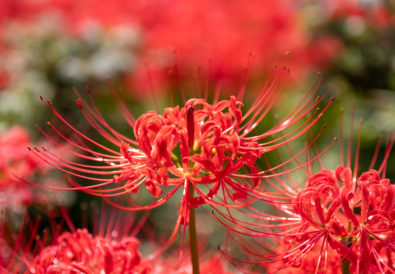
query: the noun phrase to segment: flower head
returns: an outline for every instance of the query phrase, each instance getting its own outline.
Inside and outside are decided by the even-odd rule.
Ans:
[[[141,262],[141,256],[138,250],[139,243],[137,239],[133,237],[127,237],[123,238],[118,242],[112,241],[98,236],[94,237],[85,229],[80,229],[72,233],[66,232],[59,236],[56,243],[42,250],[29,265],[29,268],[32,273],[54,273],[68,271],[66,272],[106,273],[146,273],[149,268]]]
[[[325,273],[333,271],[333,261],[340,260],[343,268],[348,269],[353,273],[385,273],[394,271],[393,267],[395,246],[395,186],[385,176],[387,161],[395,141],[395,133],[387,142],[383,160],[377,169],[373,169],[378,154],[379,142],[369,170],[358,175],[359,139],[353,169],[351,164],[352,141],[349,142],[347,161],[345,161],[343,148],[341,152],[341,164],[334,170],[325,169],[321,164],[321,172],[313,173],[310,169],[306,169],[308,178],[304,186],[285,182],[278,177],[283,186],[288,186],[284,193],[292,199],[292,203],[278,206],[274,205],[278,211],[270,214],[260,213],[260,219],[264,221],[260,227],[262,231],[253,230],[249,227],[242,227],[254,236],[266,236],[279,237],[274,240],[263,239],[260,243],[261,252],[249,252],[253,257],[262,259],[258,263],[272,267],[288,269],[295,267],[300,267],[301,271],[307,271],[307,267],[313,259],[316,273]]]
[[[336,251],[339,255],[351,262],[351,268],[358,273],[373,270],[382,272],[386,269],[391,269],[394,249],[395,199],[395,186],[387,179],[382,177],[378,171],[373,169],[363,173],[358,178],[351,176],[351,169],[340,166],[334,171],[326,170],[313,176],[317,177],[324,176],[323,180],[314,185],[309,184],[298,195],[295,202],[295,212],[299,214],[304,225],[298,232],[313,235],[321,234],[324,244]]]
[[[64,208],[59,208],[48,210],[49,227],[41,230],[45,222],[32,216],[26,211],[16,234],[14,235],[14,228],[7,222],[0,230],[0,241],[2,245],[0,252],[0,273],[17,273],[151,273],[150,261],[142,256],[139,251],[140,243],[136,236],[140,231],[149,214],[145,214],[137,219],[137,215],[132,212],[120,211],[114,208],[108,211],[103,203],[98,215],[93,214],[89,220],[91,225],[88,225],[88,220],[84,220],[86,223],[82,229],[76,229],[73,221]],[[90,206],[82,207],[86,210],[94,209],[99,210],[93,202]],[[69,231],[65,231],[64,223],[69,227]]]
[[[287,73],[287,69],[277,68],[251,107],[244,114],[242,101],[245,85],[240,89],[239,93],[228,100],[215,100],[209,104],[206,99],[191,99],[185,102],[183,107],[176,106],[164,109],[163,114],[151,110],[136,120],[131,114],[115,90],[113,94],[120,110],[134,132],[135,140],[123,135],[115,130],[106,122],[94,103],[89,90],[88,95],[92,104],[87,103],[77,91],[77,105],[86,119],[115,149],[109,147],[94,140],[75,128],[58,113],[51,102],[44,101],[56,116],[73,131],[76,137],[71,139],[55,127],[53,123],[48,123],[50,127],[59,137],[73,146],[74,150],[61,145],[58,140],[41,130],[51,140],[70,153],[94,164],[84,164],[68,161],[45,149],[30,149],[34,154],[55,167],[77,177],[90,180],[92,185],[82,186],[70,179],[75,188],[102,197],[111,204],[123,209],[134,210],[152,209],[161,205],[171,198],[181,188],[182,195],[175,232],[181,224],[188,225],[190,208],[205,204],[215,207],[223,207],[229,209],[242,207],[256,199],[272,201],[273,197],[258,189],[262,179],[269,175],[273,177],[279,167],[283,168],[286,162],[267,170],[259,171],[257,161],[263,154],[288,144],[308,131],[321,117],[333,100],[329,101],[321,111],[317,107],[324,97],[314,98],[318,87],[313,87],[296,107],[277,124],[266,131],[256,134],[262,126],[265,117],[274,104],[279,94],[279,80]],[[127,202],[115,198],[125,194],[133,194],[145,190],[150,193],[154,201],[147,205],[141,205],[134,200],[133,195],[128,196]],[[214,97],[219,98],[219,90]]]
[[[115,178],[115,182],[137,180],[142,177],[146,177],[145,184],[152,195],[159,197],[163,192],[161,187],[171,185],[177,186],[183,184],[186,179],[194,185],[210,185],[225,179],[229,175],[246,165],[251,167],[264,151],[257,141],[239,136],[242,116],[240,108],[241,102],[237,101],[234,96],[229,100],[223,100],[211,106],[205,99],[190,99],[181,110],[179,107],[166,108],[163,116],[151,111],[141,116],[136,122],[134,132],[140,150],[136,150],[126,143],[121,143],[121,153],[128,164],[123,168],[120,176]],[[210,195],[190,202],[202,203],[215,194],[215,185],[210,190]]]

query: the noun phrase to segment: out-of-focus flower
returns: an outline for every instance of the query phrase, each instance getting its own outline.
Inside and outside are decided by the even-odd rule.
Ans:
[[[7,208],[12,209],[12,211],[21,211],[21,206],[33,203],[44,204],[50,204],[56,199],[64,204],[68,203],[72,200],[72,196],[68,195],[61,195],[56,198],[47,194],[41,197],[42,193],[34,191],[27,185],[21,182],[17,177],[28,180],[32,180],[39,177],[43,185],[50,185],[53,187],[56,185],[60,187],[65,185],[60,180],[52,179],[50,183],[47,179],[42,179],[42,175],[48,171],[49,167],[32,155],[28,150],[32,145],[28,132],[22,127],[18,126],[14,126],[6,131],[0,133],[0,208],[4,209]],[[48,142],[41,145],[50,145]]]
[[[29,270],[33,273],[48,273],[71,272],[100,273],[148,273],[149,267],[142,262],[141,256],[138,250],[139,243],[137,239],[133,237],[124,237],[118,242],[97,236],[93,237],[86,229],[79,229],[72,233],[66,232],[59,236],[56,243],[42,250],[29,265]]]
[[[165,68],[164,73],[176,63],[185,72],[192,74],[198,65],[202,67],[210,67],[213,78],[225,78],[229,82],[234,81],[241,65],[246,64],[249,53],[255,53],[253,60],[255,69],[251,71],[251,77],[255,79],[264,73],[269,74],[273,63],[287,55],[287,66],[300,78],[313,69],[318,67],[323,68],[336,56],[341,46],[337,38],[320,37],[317,41],[309,35],[306,27],[303,22],[303,16],[293,1],[283,1],[223,1],[162,1],[149,3],[141,6],[141,10],[136,16],[137,20],[142,26],[145,38],[144,43],[143,61],[150,63],[150,69],[161,75],[161,69]],[[146,79],[146,69],[143,65],[137,72]],[[214,60],[213,64],[206,65],[209,59]],[[166,9],[166,5],[171,5],[172,9]],[[178,54],[172,54],[174,49]]]
[[[379,0],[380,1],[359,1],[352,0],[348,1],[336,1],[326,2],[325,9],[325,13],[329,16],[331,20],[346,18],[352,19],[359,18],[364,21],[360,23],[365,23],[369,25],[369,27],[383,27],[391,25],[394,26],[395,22],[395,17],[393,11],[393,3],[388,2]]]
[[[315,5],[312,14],[316,16],[314,28],[312,28],[312,34],[316,36],[333,37],[343,46],[337,49],[337,54],[322,72],[326,75],[327,85],[338,94],[341,104],[347,105],[356,100],[363,104],[358,110],[360,116],[364,118],[368,128],[375,128],[364,134],[361,139],[376,139],[384,132],[395,130],[394,124],[389,122],[388,117],[392,117],[395,112],[394,104],[395,96],[395,50],[393,46],[395,42],[395,6],[393,1],[365,1],[352,0],[348,1],[312,1]]]
[[[251,0],[247,2],[238,0],[226,1],[221,0],[207,1],[171,1],[167,0],[153,1],[112,1],[106,0],[98,2],[89,0],[82,3],[66,0],[42,1],[38,3],[20,1],[20,12],[27,10],[34,10],[34,14],[57,14],[65,19],[66,26],[74,32],[80,32],[90,21],[106,28],[124,26],[141,29],[142,35],[141,60],[137,67],[137,72],[131,77],[135,85],[146,88],[146,63],[150,63],[150,70],[157,74],[155,80],[169,78],[168,71],[176,63],[181,67],[181,71],[191,73],[199,66],[204,67],[209,59],[213,59],[218,68],[212,70],[214,77],[224,77],[231,82],[240,72],[239,67],[245,64],[251,52],[256,53],[254,60],[256,69],[250,73],[255,79],[264,73],[269,74],[273,63],[277,62],[286,52],[290,52],[287,65],[300,77],[313,68],[324,66],[335,57],[340,45],[334,38],[320,37],[318,41],[310,35],[303,21],[303,16],[297,4],[290,0],[268,1]],[[323,40],[334,50],[328,51],[329,46],[321,47]],[[31,12],[21,17],[32,18]],[[178,55],[172,54],[175,49]],[[19,17],[14,15],[16,21]]]
[[[281,86],[279,82],[288,73],[286,69],[277,68],[260,93],[253,105],[244,112],[242,100],[245,89],[245,83],[236,96],[232,96],[229,100],[219,100],[219,86],[211,104],[205,99],[189,99],[184,106],[166,108],[162,114],[153,111],[149,111],[136,120],[114,90],[114,97],[122,114],[134,132],[135,140],[121,134],[111,127],[99,112],[89,92],[90,105],[78,94],[77,105],[86,119],[112,146],[105,145],[94,140],[75,128],[61,116],[50,101],[43,101],[57,118],[74,132],[74,137],[70,139],[52,123],[48,123],[53,132],[75,148],[66,148],[59,145],[58,141],[42,131],[47,137],[71,154],[89,162],[85,164],[66,160],[44,148],[32,150],[35,155],[57,168],[71,175],[88,180],[94,184],[82,186],[71,180],[74,185],[73,189],[81,190],[93,195],[100,196],[110,203],[120,208],[130,210],[140,210],[156,208],[169,200],[180,189],[182,193],[175,230],[181,225],[188,225],[190,209],[206,204],[214,208],[221,207],[228,209],[243,207],[257,199],[264,201],[272,201],[277,195],[266,195],[261,188],[261,180],[268,175],[273,176],[280,168],[284,168],[286,162],[266,170],[260,171],[256,161],[264,154],[288,144],[308,131],[322,116],[334,99],[329,100],[322,110],[316,108],[325,97],[314,98],[318,88],[314,85],[298,104],[280,121],[271,128],[263,130],[262,126],[266,116],[279,96]],[[139,195],[128,195],[143,192],[149,193],[153,201],[148,204],[140,204],[134,199]],[[128,197],[126,201],[120,201],[119,197]]]
[[[48,168],[40,162],[27,151],[27,147],[31,145],[30,136],[23,127],[14,126],[7,131],[0,134],[0,208],[8,207],[17,208],[24,204],[30,204],[32,201],[32,194],[28,187],[15,178],[14,174],[18,174],[22,178],[30,178],[33,174],[41,172]]]
[[[31,153],[27,152],[27,147],[31,146],[31,142],[30,137],[27,131],[23,128],[18,126],[14,126],[5,132],[1,134],[0,143],[0,165],[2,168],[2,174],[1,181],[0,185],[8,185],[12,180],[11,173],[15,173],[24,178],[31,176],[34,173],[43,171],[48,168],[39,161],[38,162],[36,157],[32,157]]]
[[[94,220],[95,213],[90,215],[95,232],[91,234],[87,229],[75,229],[73,222],[64,208],[60,208],[63,219],[56,218],[53,212],[48,212],[49,216],[50,228],[40,231],[40,220],[31,219],[25,214],[23,223],[19,229],[18,235],[14,236],[9,225],[4,225],[0,231],[0,240],[2,244],[0,251],[0,271],[8,271],[14,273],[129,273],[149,273],[150,267],[148,261],[143,259],[139,251],[140,243],[135,236],[140,230],[148,215],[143,216],[136,224],[136,216],[127,212],[119,212],[115,210],[107,211],[103,206],[98,220]],[[72,232],[62,232],[65,221]],[[87,224],[89,220],[84,220]]]

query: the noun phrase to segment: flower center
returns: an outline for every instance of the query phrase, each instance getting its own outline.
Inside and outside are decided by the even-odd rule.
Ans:
[[[361,230],[365,227],[377,237],[387,238],[392,231],[391,224],[391,213],[394,209],[394,198],[395,188],[390,183],[388,179],[381,179],[379,173],[375,170],[371,170],[362,174],[359,178],[352,178],[351,171],[349,168],[339,167],[335,171],[325,170],[312,176],[309,180],[306,188],[299,193],[295,201],[295,207],[297,211],[301,216],[303,220],[316,227],[325,227],[331,235],[343,241],[354,241]],[[356,181],[355,187],[351,182]]]

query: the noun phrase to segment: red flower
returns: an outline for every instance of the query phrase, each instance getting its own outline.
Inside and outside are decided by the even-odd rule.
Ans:
[[[246,260],[238,260],[239,262],[260,265],[271,272],[282,270],[292,272],[339,273],[344,270],[354,273],[389,273],[395,270],[393,264],[395,257],[395,185],[385,178],[387,162],[395,141],[395,134],[387,140],[384,154],[381,164],[377,169],[373,169],[379,154],[380,140],[378,143],[369,170],[358,176],[359,167],[358,163],[359,157],[360,135],[358,139],[353,168],[351,168],[352,156],[352,141],[348,141],[347,156],[343,147],[343,139],[341,130],[341,138],[340,165],[334,170],[325,169],[320,161],[320,172],[313,173],[313,165],[305,168],[307,179],[305,184],[300,185],[293,180],[293,176],[287,176],[285,181],[282,177],[275,178],[275,182],[269,181],[270,185],[292,201],[288,204],[279,204],[273,203],[263,211],[255,210],[254,214],[247,215],[255,220],[252,223],[246,221],[239,223],[235,231],[245,235],[254,237],[254,241],[243,241],[236,238],[237,246],[241,246],[248,256]],[[235,255],[229,255],[229,249],[224,254],[235,260]],[[221,214],[222,220],[230,221],[228,217]]]
[[[250,76],[255,79],[264,73],[269,74],[272,68],[272,64],[283,58],[285,53],[292,53],[287,55],[287,64],[298,77],[302,77],[314,68],[326,66],[337,54],[341,46],[341,42],[335,37],[328,38],[324,37],[319,42],[309,36],[308,31],[303,22],[303,14],[294,2],[285,0],[273,1],[266,1],[252,0],[247,2],[243,1],[164,1],[148,3],[135,10],[136,22],[142,25],[143,34],[145,39],[142,61],[137,71],[137,79],[133,83],[140,87],[146,88],[146,68],[143,64],[147,62],[154,73],[163,77],[168,77],[167,71],[175,63],[184,71],[193,73],[198,65],[205,67],[207,60],[214,59],[214,65],[209,64],[213,78],[225,78],[227,82],[236,85],[234,79],[240,72],[239,67],[243,64],[250,53],[255,53],[253,61],[256,65]],[[172,55],[174,49],[178,54]]]
[[[142,262],[138,249],[139,243],[137,239],[133,237],[124,237],[118,242],[98,236],[94,237],[85,229],[80,229],[72,233],[66,232],[59,236],[56,243],[42,250],[29,265],[29,270],[34,273],[75,273],[79,272],[90,273],[147,273],[149,267]]]
[[[395,226],[395,186],[390,184],[388,179],[382,178],[380,172],[373,170],[364,173],[358,178],[351,174],[351,169],[339,166],[335,171],[326,171],[313,175],[326,177],[315,186],[307,185],[298,195],[295,202],[295,212],[301,216],[303,227],[298,230],[299,233],[320,234],[323,240],[322,245],[329,246],[344,258],[350,261],[353,272],[384,272],[393,268],[393,256],[395,240],[394,230]],[[312,239],[309,244],[315,245]],[[302,246],[307,247],[307,243]]]
[[[21,177],[25,178],[30,176],[34,173],[38,171],[43,171],[45,168],[41,161],[37,161],[37,158],[32,156],[26,149],[31,143],[30,137],[27,131],[23,127],[15,126],[0,135],[0,169],[3,174],[0,179],[0,186],[6,185],[12,182],[11,173],[17,174]]]
[[[372,168],[376,160],[378,149],[373,159],[370,170],[357,177],[358,163],[358,152],[356,156],[354,170],[351,169],[351,156],[334,170],[326,170],[313,174],[307,169],[309,178],[303,189],[294,184],[294,189],[287,189],[288,196],[294,196],[293,205],[274,206],[282,215],[260,213],[260,219],[267,222],[259,226],[266,229],[261,231],[253,230],[249,226],[243,227],[247,235],[280,237],[276,240],[260,240],[262,253],[249,251],[254,257],[261,258],[260,264],[266,265],[272,263],[271,269],[277,265],[277,269],[302,266],[301,271],[307,271],[306,265],[311,265],[310,260],[315,259],[315,271],[326,273],[333,270],[331,261],[343,260],[342,267],[349,268],[352,273],[387,273],[395,270],[393,266],[395,250],[395,185],[385,178],[385,171],[388,157],[395,141],[395,134],[387,144],[384,158],[380,167],[376,170]],[[277,248],[269,243],[273,241],[281,246]],[[351,141],[347,152],[351,153]],[[278,178],[283,185],[287,184]],[[345,156],[342,150],[342,158]]]
[[[124,117],[134,131],[135,140],[121,134],[112,128],[104,119],[95,105],[90,105],[77,93],[79,98],[76,103],[89,123],[106,139],[114,145],[117,149],[110,148],[88,137],[64,120],[49,101],[45,102],[55,115],[78,136],[70,140],[53,125],[49,124],[51,129],[75,148],[62,147],[68,152],[94,164],[81,164],[66,160],[45,149],[31,150],[34,154],[55,167],[71,175],[90,180],[94,184],[82,187],[73,181],[74,188],[102,197],[111,204],[123,209],[132,210],[152,209],[161,205],[171,198],[181,188],[182,194],[175,233],[181,224],[188,224],[190,208],[205,204],[215,207],[240,208],[252,202],[256,198],[265,201],[273,201],[277,195],[267,195],[258,188],[262,178],[273,176],[278,167],[274,167],[269,170],[259,172],[256,161],[263,154],[276,149],[294,140],[309,130],[319,119],[333,100],[332,100],[319,112],[316,107],[324,98],[313,100],[316,89],[312,89],[294,109],[281,122],[264,132],[252,134],[259,131],[266,115],[279,95],[278,79],[286,70],[278,69],[259,95],[254,104],[243,115],[241,98],[245,88],[242,88],[237,97],[221,101],[215,100],[211,105],[204,99],[189,99],[182,108],[178,107],[165,108],[163,115],[150,111],[136,120],[131,116],[127,108],[115,93],[114,96]],[[135,195],[130,195],[126,205],[113,197],[144,191],[150,192],[154,201],[149,205],[140,205],[134,199]],[[47,137],[60,146],[59,142],[42,131]],[[277,133],[284,133],[281,137],[270,139]]]
[[[64,208],[48,211],[48,217],[50,228],[40,231],[42,224],[39,219],[31,219],[26,211],[18,232],[15,236],[11,224],[5,223],[0,231],[0,242],[2,246],[0,253],[0,273],[151,273],[150,261],[142,257],[139,251],[140,242],[135,238],[149,215],[145,213],[136,224],[136,215],[129,212],[119,211],[113,208],[109,211],[102,205],[98,220],[90,215],[94,233],[89,233],[87,229],[75,229],[71,219]],[[65,222],[72,232],[63,232]],[[63,218],[59,219],[59,213]],[[88,219],[83,221],[88,223]]]
[[[23,128],[19,126],[14,126],[3,133],[0,132],[0,207],[12,209],[14,211],[20,211],[22,205],[30,205],[31,203],[47,205],[54,202],[54,198],[50,195],[36,192],[26,185],[20,179],[26,180],[39,179],[43,185],[53,185],[64,186],[65,182],[54,179],[47,180],[42,176],[48,172],[48,166],[39,159],[30,153],[28,149],[32,144],[28,132]],[[59,151],[47,142],[42,142],[41,146],[49,146],[54,149],[59,153]],[[61,200],[67,203],[68,198],[63,195]]]
[[[36,173],[43,172],[46,166],[35,157],[28,152],[26,148],[31,144],[30,137],[26,130],[21,127],[15,126],[3,133],[0,133],[0,207],[11,207],[15,208],[25,204],[30,204],[32,201],[32,194],[29,188],[14,177],[16,173],[19,177],[27,179]]]

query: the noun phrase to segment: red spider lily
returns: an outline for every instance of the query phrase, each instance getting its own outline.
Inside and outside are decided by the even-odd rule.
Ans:
[[[66,211],[61,207],[62,217],[59,222],[56,211],[48,212],[50,227],[41,231],[40,219],[34,220],[25,215],[17,236],[13,236],[11,227],[5,224],[0,231],[0,241],[2,245],[0,252],[0,272],[25,273],[151,273],[151,267],[148,259],[143,259],[138,249],[140,244],[135,236],[141,229],[149,214],[143,215],[137,223],[135,214],[123,211],[119,212],[115,209],[108,211],[101,207],[99,223],[92,217],[94,233],[89,233],[87,229],[76,229]],[[62,232],[64,221],[72,232]]]
[[[43,165],[41,161],[37,161],[38,159],[26,151],[26,147],[31,145],[30,137],[27,131],[23,127],[15,126],[5,132],[0,133],[0,167],[1,173],[0,182],[0,186],[4,186],[12,183],[11,173],[19,174],[22,177],[30,177],[33,173],[43,171],[46,169],[46,165]]]
[[[82,164],[66,160],[44,148],[30,149],[35,155],[55,167],[73,176],[89,180],[94,184],[87,186],[82,186],[71,180],[74,187],[67,189],[52,188],[58,190],[81,190],[90,194],[103,197],[109,203],[123,209],[136,211],[155,208],[165,203],[181,188],[182,192],[179,213],[174,232],[170,240],[174,239],[177,229],[181,224],[187,225],[189,221],[190,209],[204,204],[228,209],[245,207],[256,199],[272,202],[283,198],[276,195],[267,195],[260,189],[261,179],[275,176],[278,169],[283,168],[286,162],[264,171],[258,171],[257,159],[266,153],[288,144],[309,130],[319,119],[333,101],[329,101],[321,111],[317,107],[324,97],[315,98],[318,86],[313,86],[298,105],[276,125],[264,132],[253,135],[263,123],[265,117],[279,96],[280,80],[288,70],[277,68],[253,104],[246,113],[242,113],[242,99],[245,87],[243,86],[236,97],[220,101],[216,98],[211,105],[204,99],[191,99],[185,102],[184,108],[176,107],[166,108],[162,115],[152,111],[146,113],[136,120],[130,113],[114,89],[114,97],[122,114],[134,132],[135,140],[121,134],[115,130],[107,123],[99,112],[89,92],[90,104],[83,100],[80,94],[76,91],[78,98],[76,102],[86,120],[108,141],[117,148],[113,149],[94,140],[75,128],[58,113],[51,102],[44,101],[50,110],[67,126],[74,132],[77,138],[71,139],[57,129],[53,124],[49,123],[50,128],[63,140],[70,144],[74,149],[62,145],[54,138],[40,129],[46,136],[61,148],[76,156],[94,163]],[[133,199],[134,195],[128,195],[127,206],[112,198],[142,191],[146,189],[155,201],[147,205],[140,205]],[[219,88],[214,97],[219,99]],[[274,139],[274,134],[284,134]]]
[[[383,159],[381,164],[377,170],[373,169],[378,155],[380,142],[377,147],[369,170],[358,176],[359,138],[357,145],[354,168],[351,168],[351,162],[352,142],[348,142],[348,158],[345,162],[343,148],[341,152],[341,165],[334,170],[328,170],[321,167],[321,172],[313,174],[310,169],[306,169],[309,178],[304,188],[292,183],[288,187],[289,197],[293,197],[293,204],[276,206],[282,215],[260,213],[259,218],[266,222],[259,227],[263,230],[252,229],[250,222],[238,227],[244,234],[256,236],[278,236],[274,239],[264,239],[253,247],[243,244],[244,250],[261,260],[254,263],[262,264],[273,270],[277,264],[277,270],[281,269],[292,270],[296,267],[300,267],[300,272],[313,271],[317,273],[340,273],[340,263],[336,271],[333,261],[342,261],[341,268],[352,273],[391,273],[395,271],[393,266],[395,245],[395,185],[385,178],[385,172],[388,158],[395,141],[395,133],[387,142]],[[310,270],[311,260],[315,260],[314,269]],[[287,184],[279,178],[278,179],[283,185]]]
[[[0,133],[0,208],[9,207],[16,208],[24,204],[30,204],[32,201],[32,193],[26,185],[20,183],[12,174],[18,174],[19,177],[28,178],[37,173],[43,172],[48,167],[43,163],[26,151],[26,147],[31,145],[30,137],[27,131],[21,127],[15,126],[3,133]]]
[[[373,169],[377,158],[380,140],[378,144],[368,172],[364,172],[358,177],[359,140],[358,138],[353,170],[351,166],[351,140],[349,144],[347,161],[344,160],[344,153],[342,149],[341,165],[333,171],[325,170],[311,177],[306,186],[298,195],[295,201],[295,212],[299,214],[307,229],[324,232],[322,243],[328,250],[328,245],[350,264],[350,271],[357,273],[379,272],[383,273],[395,271],[393,266],[395,245],[395,236],[394,232],[395,222],[395,186],[385,177],[387,161],[395,141],[395,134],[387,142],[383,159],[381,164],[377,170]]]
[[[319,235],[322,239],[322,246],[330,247],[351,263],[351,270],[356,273],[393,271],[393,256],[395,240],[394,233],[395,211],[395,186],[390,184],[389,180],[382,177],[381,171],[372,170],[365,172],[359,177],[352,176],[351,169],[340,166],[334,171],[324,171],[315,175],[314,177],[321,177],[321,181],[314,181],[315,185],[309,183],[298,195],[295,202],[295,212],[299,214],[305,226],[297,231],[303,235],[297,237],[299,243],[314,235]],[[306,242],[303,247],[307,248],[314,240]],[[317,238],[316,244],[321,239]]]
[[[27,151],[26,147],[31,146],[32,144],[29,134],[23,127],[17,126],[13,126],[4,132],[0,132],[0,209],[8,209],[15,212],[21,211],[21,207],[25,205],[29,205],[33,203],[45,205],[51,204],[55,201],[51,197],[41,192],[37,192],[21,182],[17,177],[29,180],[33,178],[40,178],[42,184],[54,186],[54,185],[63,186],[66,184],[56,178],[50,179],[43,179],[43,176],[49,171],[48,166],[39,159]],[[53,147],[51,143],[43,142],[42,145]],[[66,202],[68,199],[62,196],[62,200]]]
[[[63,271],[70,272],[74,272],[97,273],[101,272],[108,273],[147,273],[148,267],[141,263],[141,257],[137,249],[139,244],[137,240],[133,237],[125,237],[119,242],[115,243],[104,238],[100,237],[93,237],[88,231],[83,229],[72,233],[67,232],[62,234],[58,239],[55,245],[50,246],[42,250],[38,256],[32,261],[29,267],[31,272],[36,273],[55,273]]]

